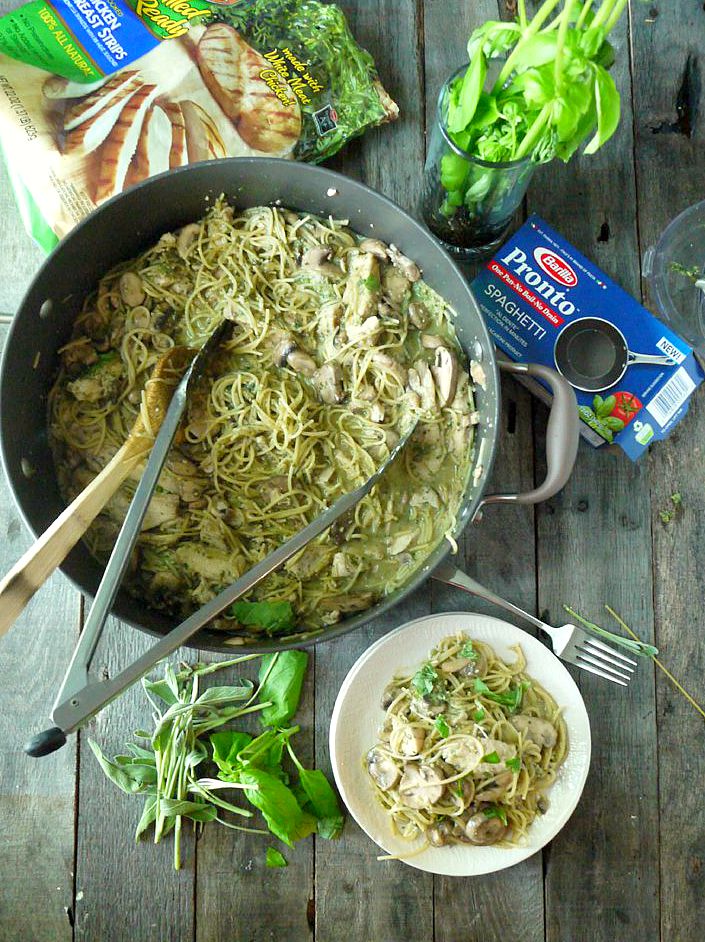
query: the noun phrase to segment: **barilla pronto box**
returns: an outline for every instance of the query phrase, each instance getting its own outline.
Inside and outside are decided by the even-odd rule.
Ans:
[[[557,369],[575,388],[584,436],[594,445],[617,443],[632,460],[642,454],[651,442],[665,438],[688,411],[688,400],[705,376],[687,343],[663,324],[537,216],[533,215],[482,269],[471,286],[496,345],[515,361],[540,363]],[[531,379],[527,384],[545,400],[550,399],[547,389]]]

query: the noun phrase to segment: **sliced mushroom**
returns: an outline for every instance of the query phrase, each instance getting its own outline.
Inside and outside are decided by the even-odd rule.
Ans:
[[[394,308],[399,308],[410,293],[410,283],[401,271],[389,264],[384,270],[382,274],[382,287],[385,297]]]
[[[422,728],[410,726],[406,726],[400,736],[397,748],[400,753],[408,757],[417,756],[423,748],[425,740],[425,733]]]
[[[371,254],[381,259],[386,259],[388,256],[388,247],[381,241],[376,239],[369,238],[362,240],[359,247],[362,252]]]
[[[429,766],[424,765],[406,764],[399,785],[399,795],[407,806],[414,809],[429,808],[439,801],[443,793],[444,789],[441,778],[435,770]]]
[[[135,307],[142,304],[146,297],[141,278],[135,272],[126,272],[119,278],[119,290],[122,300],[130,307]]]
[[[387,685],[384,690],[381,699],[380,704],[383,710],[387,710],[390,705],[396,698],[400,692],[399,687],[394,683],[392,683]]]
[[[484,653],[480,651],[477,651],[477,658],[471,661],[459,671],[459,674],[464,677],[483,677],[487,674],[488,664],[487,659]]]
[[[413,326],[421,330],[427,326],[429,318],[429,311],[423,303],[415,301],[408,304],[408,317]]]
[[[185,226],[179,231],[176,242],[177,252],[184,260],[187,256],[190,248],[198,238],[201,228],[199,224],[193,223]]]
[[[487,845],[494,844],[500,841],[507,835],[509,829],[498,817],[488,817],[483,812],[479,812],[470,817],[466,825],[465,830],[466,835],[473,844],[480,845]]]
[[[508,770],[500,773],[493,782],[492,784],[476,793],[478,802],[494,802],[502,798],[510,788],[514,780],[513,772]]]
[[[454,842],[453,839],[455,830],[452,821],[444,820],[429,828],[425,833],[426,837],[431,845],[437,847],[445,846]]]
[[[291,334],[281,332],[276,334],[273,347],[273,358],[276,365],[282,367],[286,365],[290,353],[297,349],[296,342]]]
[[[423,347],[427,349],[436,349],[443,346],[444,342],[443,338],[436,335],[423,333],[421,336],[421,342]]]
[[[329,277],[341,277],[343,273],[339,266],[331,262],[333,256],[333,252],[331,248],[327,246],[316,246],[307,250],[303,255],[301,261],[301,267],[308,269],[316,273]]]
[[[387,791],[393,787],[399,779],[400,775],[400,771],[392,759],[379,750],[373,749],[367,753],[367,767],[370,775],[381,790]]]
[[[386,353],[379,351],[372,354],[372,363],[395,378],[402,387],[407,383],[408,375],[407,370],[397,361]]]
[[[485,752],[485,748],[482,741],[476,737],[467,735],[454,737],[445,743],[440,751],[441,758],[455,769],[467,772],[477,768]]]
[[[537,717],[521,714],[512,718],[511,722],[515,729],[524,735],[524,738],[532,741],[538,746],[542,748],[550,748],[556,745],[557,739],[557,731],[553,724],[546,720]]]
[[[312,382],[316,385],[320,397],[323,402],[331,404],[339,403],[343,400],[342,379],[342,372],[339,364],[332,362],[328,362],[315,371],[312,376]]]
[[[431,369],[437,388],[439,404],[441,408],[447,406],[453,399],[455,395],[458,375],[458,365],[456,357],[445,347],[439,346],[436,350],[435,362]]]
[[[313,377],[316,371],[316,364],[313,358],[300,349],[296,348],[287,355],[287,363],[293,370],[306,376]]]
[[[439,665],[439,669],[444,673],[455,673],[466,667],[471,663],[471,659],[466,657],[456,656],[457,657],[448,658]]]
[[[390,244],[388,254],[395,267],[399,269],[407,280],[413,283],[419,281],[421,277],[421,272],[417,265],[410,259],[401,253],[395,245]]]

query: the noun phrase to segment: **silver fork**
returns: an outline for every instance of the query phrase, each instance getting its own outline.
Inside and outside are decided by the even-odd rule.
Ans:
[[[432,574],[432,578],[464,590],[528,621],[550,637],[554,653],[561,659],[579,668],[623,686],[628,685],[637,662],[590,635],[585,629],[571,624],[555,627],[547,624],[486,588],[450,563],[442,563]]]

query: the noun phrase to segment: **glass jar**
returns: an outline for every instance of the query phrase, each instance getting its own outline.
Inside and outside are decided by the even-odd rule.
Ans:
[[[447,113],[450,90],[457,78],[468,70],[466,64],[447,80],[439,95],[436,118],[430,135],[421,198],[420,213],[427,226],[456,259],[488,258],[501,243],[514,215],[524,196],[537,164],[528,157],[505,163],[488,162],[468,153],[454,143],[447,129]]]

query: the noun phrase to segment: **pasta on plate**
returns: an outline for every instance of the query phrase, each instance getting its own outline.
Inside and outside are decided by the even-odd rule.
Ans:
[[[385,717],[376,742],[366,756],[367,769],[378,800],[388,812],[394,832],[409,840],[424,838],[422,847],[461,844],[512,846],[522,843],[533,820],[548,809],[547,793],[568,753],[567,729],[559,707],[549,693],[525,673],[526,661],[517,645],[515,662],[505,663],[489,645],[459,633],[443,639],[414,674],[394,678],[383,694]]]
[[[421,418],[412,440],[376,487],[358,507],[214,623],[237,638],[316,631],[370,605],[405,582],[452,528],[473,465],[474,393],[447,304],[424,281],[418,267],[393,246],[357,236],[345,223],[266,206],[235,212],[221,196],[202,220],[165,235],[143,254],[106,274],[77,317],[71,341],[62,349],[61,371],[49,397],[49,423],[58,478],[63,495],[70,500],[105,466],[125,440],[137,416],[145,383],[159,358],[174,345],[197,349],[224,318],[233,326],[192,393],[177,444],[172,448],[145,521],[127,581],[129,590],[155,608],[180,617],[198,608],[317,516],[339,496],[361,484],[380,465],[413,418]],[[142,469],[137,467],[86,535],[91,552],[102,561],[108,556]]]

